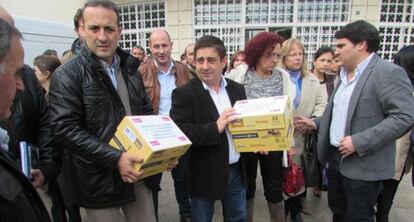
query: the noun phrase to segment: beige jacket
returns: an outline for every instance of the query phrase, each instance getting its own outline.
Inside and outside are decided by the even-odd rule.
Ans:
[[[298,115],[310,118],[315,117],[320,117],[323,113],[327,104],[327,100],[328,96],[325,88],[313,74],[310,73],[302,77],[302,87],[300,103],[296,110],[294,110],[294,116]],[[295,145],[298,154],[293,158],[294,162],[302,166],[301,161],[301,155],[303,152],[305,140],[305,136],[299,132],[295,131],[294,133]]]
[[[412,159],[410,153],[410,148],[411,144],[410,139],[411,130],[408,132],[399,139],[397,140],[396,149],[396,159],[395,174],[393,178],[395,180],[399,181],[402,175],[404,167],[405,169],[405,174],[409,173],[411,168],[412,168]]]

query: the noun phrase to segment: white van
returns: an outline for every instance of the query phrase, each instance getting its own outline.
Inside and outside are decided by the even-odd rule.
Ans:
[[[73,24],[68,24],[60,23],[48,20],[19,16],[14,16],[16,26],[20,31],[22,33],[23,37],[22,43],[25,51],[25,56],[24,60],[25,64],[32,66],[35,57],[42,54],[45,50],[50,49],[56,50],[60,59],[63,52],[71,48],[72,43],[77,37],[73,29]]]

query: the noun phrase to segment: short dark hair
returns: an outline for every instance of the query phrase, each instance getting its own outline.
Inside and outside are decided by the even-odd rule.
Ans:
[[[314,53],[313,60],[315,61],[322,55],[326,53],[331,53],[333,57],[334,55],[334,51],[332,50],[333,49],[327,46],[322,46]]]
[[[11,48],[11,43],[13,36],[18,36],[16,37],[22,38],[22,35],[18,29],[11,25],[6,21],[4,19],[0,18],[0,64],[9,52]]]
[[[195,45],[194,50],[194,55],[196,58],[197,52],[198,50],[202,48],[213,48],[216,50],[220,57],[220,59],[223,59],[226,55],[226,49],[224,44],[223,41],[218,38],[218,37],[206,35],[198,39]]]
[[[80,21],[83,17],[83,12],[82,8],[78,8],[76,12],[73,19],[75,29],[78,30],[80,25],[79,23]]]
[[[345,26],[340,30],[335,33],[335,38],[338,39],[345,38],[352,42],[353,44],[357,44],[366,41],[367,45],[367,51],[371,53],[372,52],[377,52],[379,48],[380,42],[380,37],[379,32],[376,27],[371,24],[367,22],[362,20],[359,20],[354,22],[350,23]]]
[[[408,76],[412,83],[414,82],[414,45],[408,45],[410,46],[406,46],[400,49],[394,57],[394,62],[395,64],[400,66],[406,70]]]
[[[58,67],[61,65],[60,61],[57,57],[49,55],[39,55],[41,56],[37,56],[34,60],[34,66],[36,66],[41,70],[39,71],[44,72],[48,71],[52,74],[56,69]]]
[[[132,47],[132,50],[137,48],[138,49],[139,49],[145,53],[146,52],[144,48],[143,47],[139,45],[136,45]]]
[[[100,6],[104,8],[112,10],[116,13],[117,19],[117,24],[119,27],[120,23],[120,17],[118,8],[116,4],[111,1],[107,0],[91,0],[87,2],[86,2],[81,10],[82,10],[82,19],[84,16],[84,12],[87,7],[96,7]]]
[[[43,54],[43,55],[56,56],[57,58],[58,54],[57,51],[52,49],[48,49],[44,51]]]

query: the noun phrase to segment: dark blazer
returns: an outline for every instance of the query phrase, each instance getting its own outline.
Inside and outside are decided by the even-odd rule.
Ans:
[[[411,128],[414,122],[414,103],[413,90],[409,80],[405,72],[402,68],[381,59],[375,54],[365,69],[357,82],[352,94],[348,109],[345,130],[345,136],[351,136],[356,153],[342,159],[339,166],[339,170],[342,175],[350,179],[366,181],[374,181],[390,179],[394,176],[396,140]],[[328,162],[328,150],[330,146],[330,129],[332,117],[333,103],[337,88],[341,83],[339,82],[337,87],[331,97],[319,124],[318,145],[318,158],[323,163]]]
[[[172,107],[170,112],[170,116],[193,143],[189,151],[189,171],[191,196],[212,200],[218,200],[224,197],[228,181],[229,156],[228,147],[228,141],[225,132],[219,134],[216,122],[220,116],[208,91],[204,89],[201,81],[197,78],[193,78],[189,83],[181,87],[175,89],[172,94]],[[225,79],[228,83],[226,89],[232,105],[238,100],[242,100],[246,99],[245,92],[243,86],[231,80]],[[245,182],[245,176],[244,165],[240,158],[240,165]]]

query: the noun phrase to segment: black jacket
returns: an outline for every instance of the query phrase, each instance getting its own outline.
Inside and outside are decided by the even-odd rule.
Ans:
[[[111,147],[108,143],[115,132],[117,126],[126,114],[123,104],[104,68],[102,68],[96,55],[90,51],[87,47],[83,47],[79,55],[63,65],[56,70],[52,79],[49,95],[51,125],[54,138],[57,144],[67,150],[72,157],[70,162],[73,166],[72,174],[79,205],[89,208],[100,208],[120,205],[134,200],[133,185],[123,182],[119,173],[118,164],[121,152]],[[141,75],[137,74],[138,61],[121,49],[117,49],[117,53],[120,57],[120,66],[127,87],[132,114],[139,115],[152,114],[152,109],[144,87]]]
[[[15,159],[20,159],[19,142],[22,141],[26,141],[38,147],[39,151],[39,165],[33,168],[39,168],[42,172],[46,181],[56,178],[58,171],[59,151],[53,147],[53,140],[51,134],[50,124],[48,118],[48,106],[44,96],[43,90],[31,68],[25,64],[22,74],[22,80],[25,86],[25,90],[17,92],[12,108],[12,114],[11,118],[2,124],[3,128],[7,130],[10,137],[9,150]]]
[[[197,78],[192,78],[189,83],[181,87],[174,89],[172,95],[172,107],[170,111],[170,116],[193,143],[189,150],[189,163],[188,167],[189,173],[191,195],[211,200],[218,200],[224,198],[228,182],[229,156],[229,150],[227,137],[225,132],[219,133],[216,122],[220,115],[208,91],[204,89],[201,81]],[[242,100],[246,99],[245,92],[243,86],[231,80],[226,79],[227,83],[226,89],[232,106],[238,100]],[[240,166],[243,176],[244,182],[246,182],[246,177],[242,158],[238,161],[241,162]]]
[[[4,151],[0,150],[0,221],[9,222],[7,221],[18,222],[51,222],[48,213],[42,201],[30,182],[18,169],[14,161],[4,153]]]

